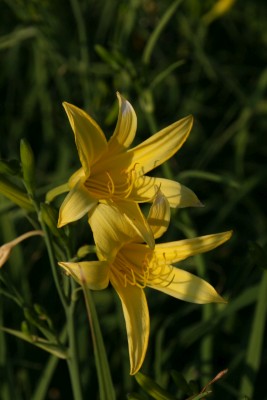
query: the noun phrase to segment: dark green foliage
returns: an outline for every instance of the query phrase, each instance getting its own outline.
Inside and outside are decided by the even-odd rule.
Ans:
[[[267,58],[266,1],[236,1],[227,13],[207,24],[205,17],[216,0],[159,1],[155,0],[42,0],[5,0],[1,3],[0,46],[0,81],[1,93],[0,116],[1,137],[0,150],[0,174],[6,182],[17,182],[22,175],[18,161],[20,140],[26,138],[34,153],[36,169],[34,178],[37,197],[44,201],[47,190],[65,182],[79,166],[73,135],[61,103],[67,101],[83,108],[98,121],[108,138],[114,129],[117,115],[116,91],[121,92],[135,108],[138,118],[136,144],[163,127],[188,114],[193,114],[195,122],[189,138],[182,148],[159,172],[190,187],[204,204],[204,208],[174,211],[171,225],[163,240],[168,241],[233,229],[234,235],[230,242],[208,254],[191,259],[182,266],[209,280],[228,301],[227,306],[202,306],[183,303],[155,291],[147,291],[151,320],[151,328],[149,349],[142,371],[173,397],[183,400],[201,391],[219,372],[227,368],[229,373],[211,386],[212,393],[208,398],[217,400],[249,398],[266,399],[265,379],[267,368],[266,339],[263,335],[266,316],[265,296],[267,292],[266,273],[267,219],[266,215],[267,145]],[[62,334],[62,311],[51,279],[46,252],[38,239],[33,238],[15,249],[4,270],[0,272],[0,324],[18,330],[24,318],[23,310],[27,304],[38,303],[46,310],[46,323],[53,320],[53,333]],[[0,332],[0,398],[4,400],[72,399],[68,373],[61,361],[51,366],[46,397],[35,392],[39,378],[47,371],[48,355],[35,347]],[[110,288],[94,295],[118,399],[149,399],[130,373],[124,322],[119,301]],[[98,389],[90,335],[84,308],[81,301],[78,306],[77,321],[82,379],[87,398],[97,399]],[[22,211],[1,195],[0,202],[0,245],[31,229]],[[66,229],[57,240],[66,243],[65,234],[72,237],[72,256],[83,245],[93,243],[85,220],[75,232],[75,224]],[[31,203],[24,196],[25,208],[31,210]],[[24,306],[15,302],[17,290]],[[198,382],[196,390],[189,381]],[[55,210],[43,210],[51,212],[56,220]],[[10,291],[10,281],[15,291]]]

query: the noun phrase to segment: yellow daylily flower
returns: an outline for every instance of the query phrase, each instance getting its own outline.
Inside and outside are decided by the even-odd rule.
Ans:
[[[95,290],[107,288],[109,281],[116,291],[121,301],[126,325],[130,362],[130,374],[137,373],[143,362],[147,349],[149,333],[149,313],[144,288],[149,287],[161,291],[178,299],[201,304],[213,302],[226,302],[208,282],[186,271],[172,265],[191,256],[211,250],[220,245],[230,238],[232,232],[227,232],[167,243],[157,244],[153,250],[142,242],[142,236],[138,236],[134,228],[123,219],[117,208],[107,204],[100,204],[90,218],[90,222],[98,252],[99,261],[82,261],[78,263],[70,262],[60,262],[59,265],[78,282],[86,285],[90,289]],[[160,237],[168,228],[170,217],[170,211],[169,204],[165,197],[159,194],[152,205],[148,218],[148,222],[156,238]]]
[[[134,226],[138,224],[137,231],[142,233],[144,240],[153,246],[152,234],[140,210],[138,203],[145,202],[152,202],[159,187],[169,201],[171,207],[199,206],[201,204],[195,194],[188,188],[174,181],[166,179],[146,176],[148,172],[160,165],[176,153],[189,135],[193,121],[192,116],[186,117],[163,129],[142,143],[133,148],[129,149],[135,137],[137,125],[137,118],[134,110],[130,103],[117,93],[119,108],[118,118],[115,130],[108,142],[103,132],[94,119],[89,116],[86,112],[71,104],[64,102],[63,104],[73,131],[78,152],[82,167],[72,175],[68,182],[70,190],[60,208],[58,226],[62,227],[66,224],[79,219],[87,213],[91,213],[99,202],[111,201],[117,205],[126,218],[131,220]],[[129,205],[130,201],[136,205]]]

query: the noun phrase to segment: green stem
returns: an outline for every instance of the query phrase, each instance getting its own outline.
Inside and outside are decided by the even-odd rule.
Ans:
[[[150,103],[150,107],[143,106],[142,108],[146,119],[148,124],[151,135],[155,134],[158,130],[158,125],[155,117],[154,108],[154,100],[152,90],[147,89],[145,92],[146,93],[145,97],[148,100],[142,100]],[[162,171],[164,176],[169,179],[172,180],[173,178],[173,174],[168,161],[167,159],[161,166]],[[143,96],[144,96],[144,92],[141,92]]]
[[[75,320],[74,318],[75,314],[75,310],[76,300],[73,295],[72,301],[67,311],[67,327],[69,343],[69,356],[67,360],[71,381],[73,392],[74,400],[82,400],[83,398],[82,393],[80,376],[78,359],[77,342],[77,338],[76,333],[77,329],[75,325]],[[72,283],[72,294],[74,294],[75,286],[74,280]]]
[[[212,370],[211,365],[213,357],[213,339],[212,335],[208,334],[203,337],[200,346],[201,373],[201,385],[204,386],[208,383],[206,382],[212,379]],[[196,267],[198,276],[205,279],[207,274],[207,270],[203,255],[200,254],[195,256]],[[202,310],[202,321],[206,322],[210,321],[214,312],[214,308],[213,304],[207,304],[203,305]],[[192,223],[192,221],[188,213],[184,212],[184,218],[187,226],[190,227],[187,231],[186,234],[188,238],[192,238],[197,236],[197,233]]]
[[[248,370],[248,374],[244,375],[241,381],[240,390],[240,395],[245,396],[249,398],[253,398],[254,387],[254,383],[257,371],[259,370],[261,360],[262,352],[262,348],[264,336],[264,332],[266,316],[267,312],[267,271],[264,271],[259,288],[257,302],[255,307],[255,311],[252,325],[250,338],[246,356],[246,366]]]
[[[74,296],[75,284],[72,280],[72,293],[65,294],[63,286],[59,278],[58,267],[54,251],[54,247],[52,241],[49,229],[42,217],[42,213],[38,202],[34,195],[34,191],[25,184],[27,191],[38,217],[42,229],[51,267],[52,273],[57,291],[62,305],[65,312],[66,320],[69,349],[69,356],[67,360],[74,400],[82,400],[82,395],[77,348],[76,331],[74,319],[75,308],[76,302]],[[66,250],[67,256],[70,251]]]
[[[98,318],[93,299],[91,292],[83,285],[83,291],[87,310],[91,331],[95,358],[98,378],[100,393],[100,400],[115,400],[115,393],[113,385],[110,371],[102,335],[99,323]]]
[[[152,53],[155,46],[161,33],[166,26],[170,19],[174,14],[176,10],[176,9],[180,4],[183,0],[176,0],[168,7],[165,13],[164,13],[156,26],[155,30],[152,32],[144,50],[142,58],[143,63],[148,65],[150,62]]]
[[[55,370],[58,364],[59,360],[59,358],[52,355],[50,355],[46,364],[43,370],[43,372],[36,387],[32,397],[31,400],[45,400],[49,386]],[[66,342],[67,334],[66,326],[65,326],[62,331],[60,335],[60,340],[61,344]]]
[[[79,40],[81,63],[80,61],[81,66],[80,70],[81,74],[81,83],[84,100],[85,106],[88,106],[90,88],[88,79],[89,63],[88,47],[87,41],[86,28],[80,3],[78,0],[70,0],[71,5],[76,22]]]
[[[40,216],[40,223],[44,232],[44,236],[47,248],[53,276],[58,293],[63,307],[65,312],[66,318],[67,328],[69,343],[69,357],[67,361],[71,382],[73,394],[75,400],[82,400],[82,394],[80,377],[79,368],[77,348],[76,331],[74,319],[75,306],[76,302],[74,299],[71,299],[70,304],[63,291],[63,288],[60,282],[57,268],[58,268],[49,232],[47,227]],[[73,294],[75,287],[74,281],[72,284]]]
[[[50,233],[45,223],[43,222],[41,216],[40,218],[40,222],[42,229],[44,233],[44,238],[46,245],[48,253],[50,263],[53,277],[56,287],[59,296],[63,307],[66,313],[68,307],[68,303],[66,298],[63,292],[62,285],[60,284],[58,272],[58,267],[56,261],[52,244],[50,236]]]
[[[0,368],[3,372],[2,379],[2,383],[0,389],[0,398],[4,400],[11,400],[12,398],[12,387],[11,383],[8,378],[8,374],[9,366],[6,342],[5,337],[5,333],[2,331],[0,331]],[[3,326],[3,303],[1,300],[0,307],[0,326]]]

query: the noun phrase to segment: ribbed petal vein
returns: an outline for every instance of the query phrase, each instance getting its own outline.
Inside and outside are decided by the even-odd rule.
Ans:
[[[86,112],[79,108],[64,101],[63,105],[68,117],[73,131],[75,136],[75,140],[81,163],[85,172],[86,176],[89,176],[90,170],[91,165],[95,163],[105,151],[107,148],[107,142],[104,134],[101,129],[98,125]]]
[[[119,105],[119,111],[117,123],[113,136],[110,139],[108,143],[108,148],[109,152],[115,154],[125,150],[130,146],[134,139],[136,131],[137,125],[137,118],[134,110],[130,103],[123,97],[118,93],[117,94]]]
[[[160,291],[166,294],[174,297],[178,299],[194,303],[201,304],[216,302],[221,303],[227,303],[216,291],[209,283],[202,279],[186,271],[174,267],[170,275],[170,266],[166,267],[166,271],[162,271],[163,275],[165,273],[169,275],[169,282],[164,285],[151,285],[152,288]]]
[[[155,239],[161,237],[166,231],[169,225],[170,219],[170,206],[168,201],[166,197],[159,191],[150,209],[150,211],[147,220],[153,232],[154,236]]]
[[[112,260],[115,256],[122,245],[136,235],[134,228],[129,223],[125,215],[118,210],[117,206],[110,203],[106,204],[100,204],[89,217],[89,222],[94,236],[94,240],[96,244],[99,258]]]
[[[178,207],[180,208],[192,206],[193,207],[201,206],[202,204],[192,190],[184,186],[179,183],[169,179],[153,177],[145,176],[141,176],[135,180],[133,189],[131,193],[131,199],[138,202],[145,202],[152,201],[158,188],[160,188],[161,191],[168,200],[171,207],[174,208]]]
[[[111,282],[121,301],[126,327],[128,342],[130,365],[130,374],[132,375],[138,372],[144,360],[148,343],[150,324],[149,319],[149,313],[146,298],[143,290],[136,286],[129,286],[125,287],[117,282],[116,277],[111,273]]]
[[[80,284],[85,286],[92,290],[100,290],[104,289],[108,286],[109,282],[109,263],[106,261],[91,261],[89,262],[85,261],[76,263],[74,262],[59,262],[58,264],[70,275]]]
[[[139,145],[128,151],[128,153],[133,154],[132,164],[136,166],[136,170],[141,175],[145,174],[156,167],[160,165],[175,154],[183,144],[190,132],[193,122],[192,116],[188,116],[161,130]]]
[[[81,218],[94,207],[96,206],[98,202],[95,198],[91,197],[88,191],[84,187],[82,183],[78,182],[78,183],[68,194],[61,205],[59,212],[58,227],[61,227],[69,223],[77,220]]]
[[[226,232],[203,236],[191,239],[180,240],[180,241],[157,244],[154,251],[158,262],[161,265],[168,263],[175,263],[194,255],[209,251],[219,246],[229,239],[232,235],[232,231],[228,231]]]

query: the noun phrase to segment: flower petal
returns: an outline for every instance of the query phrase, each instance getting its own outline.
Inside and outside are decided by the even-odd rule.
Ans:
[[[108,261],[84,261],[79,263],[71,262],[59,262],[58,264],[81,285],[85,284],[84,285],[90,289],[95,290],[100,290],[104,289],[108,286],[109,280],[109,269],[110,267]]]
[[[108,148],[109,152],[114,154],[122,151],[126,149],[130,146],[134,139],[136,131],[137,125],[137,118],[134,110],[130,103],[125,99],[118,93],[117,94],[119,105],[119,111],[117,123],[114,133],[110,139],[108,143]]]
[[[81,218],[94,207],[98,204],[98,200],[92,197],[80,181],[74,188],[68,194],[61,205],[59,212],[58,227],[61,227],[69,223],[77,220]]]
[[[92,164],[94,164],[96,160],[100,158],[100,157],[107,148],[107,142],[104,134],[101,129],[98,125],[86,112],[79,108],[64,101],[63,105],[69,119],[73,132],[74,132],[75,140],[81,163],[87,177],[90,173],[90,168]]]
[[[99,204],[92,214],[89,215],[88,221],[91,227],[97,249],[98,256],[101,260],[105,259],[109,260],[113,260],[121,247],[126,243],[136,239],[136,240],[140,239],[148,243],[149,247],[154,248],[155,244],[152,230],[143,215],[138,205],[134,203],[121,201],[117,203],[103,203]]]
[[[142,240],[147,243],[150,248],[154,248],[155,242],[152,230],[147,221],[143,215],[138,204],[131,201],[117,200],[116,204],[121,212],[124,214],[128,221]]]
[[[100,203],[98,206],[90,216],[88,221],[91,227],[93,234],[95,243],[97,248],[98,256],[100,259],[113,260],[121,246],[136,236],[136,232],[123,213],[112,203],[104,204]]]
[[[135,171],[140,173],[138,175],[143,175],[160,165],[175,154],[183,144],[190,132],[193,122],[192,116],[188,116],[161,130],[139,145],[127,152],[133,154],[132,162],[135,167]]]
[[[83,181],[83,183],[86,179],[85,173],[83,168],[79,168],[75,173],[73,173],[69,179],[68,184],[69,184],[69,188],[72,189],[79,181]]]
[[[203,205],[202,204],[192,190],[184,186],[179,183],[172,180],[161,178],[145,176],[140,176],[136,180],[132,191],[130,197],[133,201],[141,202],[145,202],[152,201],[158,188],[160,188],[161,191],[168,200],[171,207],[175,208],[176,207],[182,208],[192,206],[190,207],[195,207]]]
[[[176,298],[182,300],[194,303],[201,304],[216,302],[221,303],[227,303],[216,291],[209,283],[202,279],[186,271],[173,267],[171,273],[169,274],[171,266],[166,266],[166,271],[162,271],[162,275],[165,273],[169,275],[169,281],[166,285],[149,285],[154,289],[158,290]]]
[[[148,344],[150,324],[149,317],[149,313],[146,298],[143,290],[136,286],[125,286],[120,285],[115,276],[115,272],[111,271],[111,275],[110,280],[121,301],[126,325],[130,362],[130,374],[132,375],[136,374],[141,367],[144,360]]]
[[[162,236],[168,228],[170,220],[170,206],[168,201],[166,197],[159,191],[150,209],[149,214],[147,220],[153,232],[154,236],[154,238],[158,238]]]
[[[158,264],[161,265],[169,264],[178,262],[187,258],[194,255],[209,251],[217,247],[222,244],[226,241],[229,240],[232,235],[232,231],[228,231],[221,233],[215,234],[197,237],[192,239],[187,239],[178,241],[159,244],[155,246],[154,252],[156,256]]]

